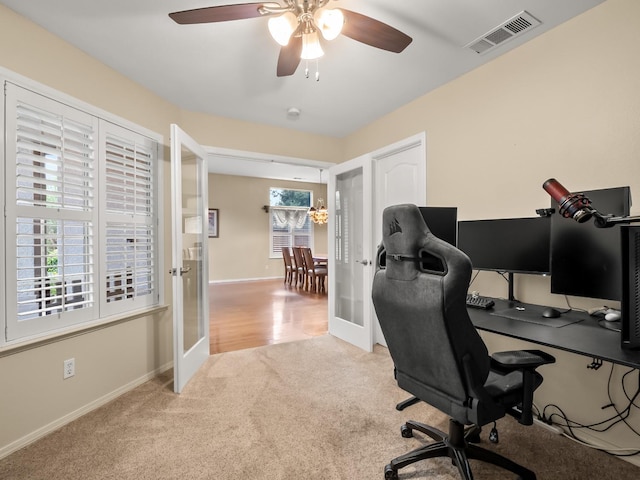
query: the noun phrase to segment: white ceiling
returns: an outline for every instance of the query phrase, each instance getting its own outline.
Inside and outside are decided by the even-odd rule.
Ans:
[[[413,38],[413,42],[399,55],[362,44],[344,36],[323,44],[326,55],[319,60],[320,81],[305,77],[303,62],[292,77],[275,77],[279,46],[270,38],[265,17],[211,24],[179,25],[168,17],[169,12],[234,3],[249,3],[236,0],[0,0],[5,5],[183,109],[341,138],[411,101],[604,1],[594,0],[335,0],[329,4],[370,16],[402,31]],[[463,47],[525,10],[542,22],[540,26],[482,55]],[[289,120],[285,112],[292,106],[301,109],[299,120]],[[315,61],[309,68],[315,73]]]

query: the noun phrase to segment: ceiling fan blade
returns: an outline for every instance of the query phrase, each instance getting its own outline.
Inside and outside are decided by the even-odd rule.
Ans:
[[[277,76],[280,77],[292,75],[296,70],[300,62],[300,56],[302,52],[302,36],[292,36],[288,45],[281,48],[278,60],[277,69]]]
[[[179,24],[193,24],[219,22],[260,17],[264,15],[259,10],[265,3],[248,3],[246,4],[239,4],[216,6],[201,8],[170,13],[169,17]]]
[[[397,53],[401,52],[412,42],[412,38],[400,31],[384,23],[367,16],[341,8],[345,19],[345,22],[341,33],[346,36],[362,43],[385,50]]]

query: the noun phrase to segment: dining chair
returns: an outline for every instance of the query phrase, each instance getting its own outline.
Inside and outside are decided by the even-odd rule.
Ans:
[[[306,289],[306,283],[307,283],[305,266],[303,258],[301,251],[301,247],[294,246],[293,248],[292,246],[294,265],[294,269],[296,274],[295,283],[296,286],[301,286]]]
[[[291,256],[291,251],[289,247],[282,247],[282,254],[284,263],[285,271],[284,283],[288,283],[291,284],[293,280],[293,266]]]
[[[326,291],[325,282],[328,271],[326,265],[324,266],[314,263],[311,248],[302,248],[301,250],[303,254],[306,267],[307,278],[309,283],[309,291],[315,291],[319,293]]]

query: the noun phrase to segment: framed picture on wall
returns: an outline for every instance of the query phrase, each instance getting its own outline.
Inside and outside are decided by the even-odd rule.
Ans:
[[[208,209],[208,237],[217,238],[219,235],[219,209]]]

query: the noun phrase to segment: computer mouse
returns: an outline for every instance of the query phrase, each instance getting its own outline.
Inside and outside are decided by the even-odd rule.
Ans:
[[[543,310],[542,315],[543,317],[548,318],[557,318],[561,316],[561,312],[556,309],[552,307],[548,307]]]
[[[620,321],[621,317],[621,313],[618,311],[612,310],[610,310],[605,313],[605,317],[604,317],[606,321],[613,322]]]

